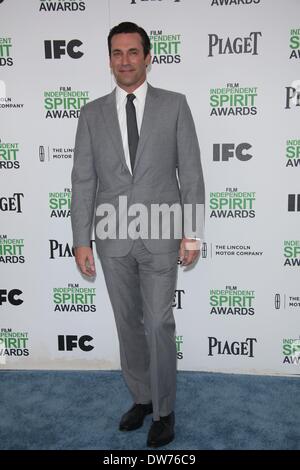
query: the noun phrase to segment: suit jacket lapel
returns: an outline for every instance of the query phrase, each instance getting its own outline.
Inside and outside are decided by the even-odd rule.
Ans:
[[[143,118],[141,127],[139,141],[135,160],[134,171],[136,168],[137,164],[141,157],[145,144],[147,140],[151,134],[154,125],[157,112],[157,93],[155,88],[148,83],[148,88],[145,103]]]
[[[106,123],[108,131],[116,151],[119,155],[123,164],[124,164],[127,169],[127,166],[123,146],[122,138],[119,123],[117,112],[116,101],[116,88],[107,97],[106,103],[104,105],[102,109],[104,119]]]

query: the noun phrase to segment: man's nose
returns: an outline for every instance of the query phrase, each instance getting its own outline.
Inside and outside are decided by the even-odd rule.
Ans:
[[[129,58],[128,54],[124,54],[123,53],[121,62],[123,66],[126,65],[130,64],[129,63]]]

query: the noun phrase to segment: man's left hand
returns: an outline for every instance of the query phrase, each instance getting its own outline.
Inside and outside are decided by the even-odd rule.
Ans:
[[[195,239],[183,238],[181,242],[179,253],[180,259],[182,262],[181,266],[187,266],[193,263],[199,255],[200,251],[200,241]]]

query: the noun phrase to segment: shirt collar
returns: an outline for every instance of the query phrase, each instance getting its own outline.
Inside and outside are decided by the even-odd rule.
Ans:
[[[148,84],[146,80],[145,80],[138,88],[134,90],[133,94],[135,95],[137,100],[143,103],[145,102],[148,86]],[[117,104],[118,106],[122,104],[126,99],[128,93],[118,85],[116,85],[116,98]]]

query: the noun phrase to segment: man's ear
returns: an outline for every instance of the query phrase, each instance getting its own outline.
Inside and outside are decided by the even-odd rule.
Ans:
[[[148,53],[145,59],[146,63],[146,68],[149,64],[150,66],[151,61],[151,57],[150,53]]]

